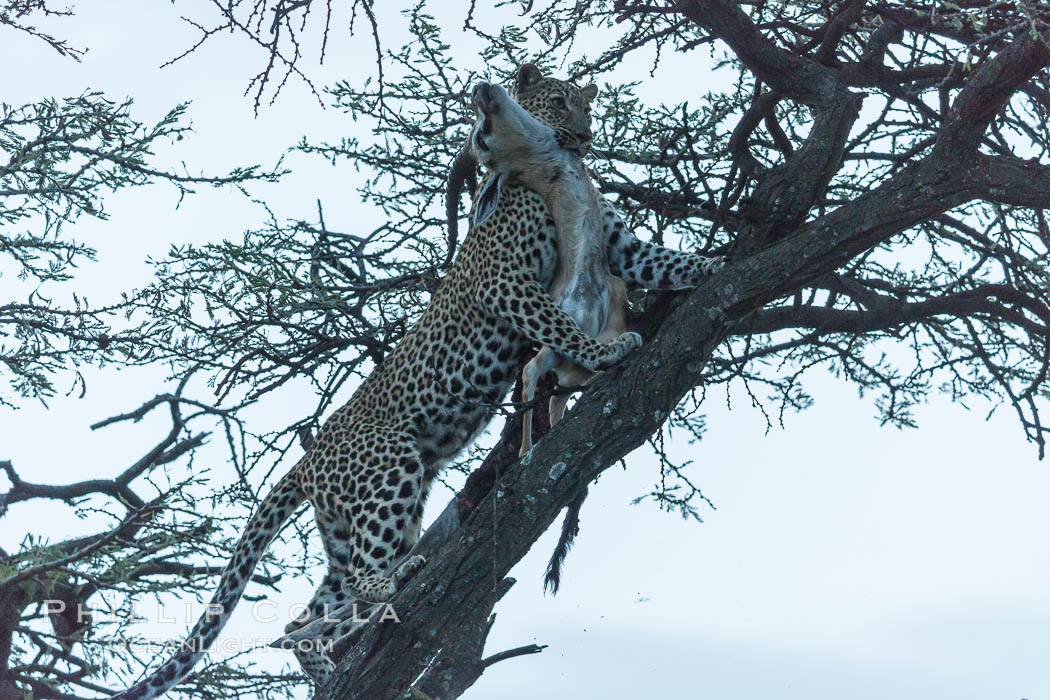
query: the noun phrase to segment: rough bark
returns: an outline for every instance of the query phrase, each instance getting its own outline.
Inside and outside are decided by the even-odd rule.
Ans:
[[[408,689],[446,642],[469,634],[479,610],[489,611],[505,590],[504,577],[556,518],[557,514],[603,471],[646,441],[699,379],[704,364],[733,321],[837,268],[853,256],[924,218],[947,210],[968,198],[964,183],[932,165],[902,174],[849,207],[850,212],[832,212],[781,243],[735,263],[684,299],[669,317],[655,341],[598,380],[564,421],[524,459],[513,464],[428,565],[393,601],[402,624],[370,625],[340,664],[334,680],[319,694],[318,698],[397,698]]]

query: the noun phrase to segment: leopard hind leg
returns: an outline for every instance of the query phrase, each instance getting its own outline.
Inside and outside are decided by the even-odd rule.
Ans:
[[[421,556],[409,557],[392,572],[390,567],[407,538],[414,539],[418,530],[412,531],[421,515],[421,503],[424,492],[424,465],[411,437],[400,433],[372,432],[364,453],[354,456],[362,469],[358,473],[355,499],[350,505],[353,530],[349,567],[344,587],[347,593],[360,600],[375,603],[388,601],[403,583],[424,565],[425,561]]]
[[[344,587],[350,556],[350,542],[351,522],[344,516],[328,513],[318,508],[315,517],[319,533],[329,560],[328,571],[304,610],[284,628],[286,634],[293,632],[333,611],[349,600]],[[325,634],[320,638],[298,641],[293,649],[302,670],[320,687],[326,683],[334,669],[334,664],[326,650],[332,640],[331,634]]]

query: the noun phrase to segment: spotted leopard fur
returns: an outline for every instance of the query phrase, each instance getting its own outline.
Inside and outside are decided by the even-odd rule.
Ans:
[[[155,698],[178,684],[215,641],[272,539],[301,502],[310,500],[329,561],[328,570],[302,616],[285,627],[290,632],[353,598],[369,601],[384,601],[425,562],[413,557],[391,572],[390,563],[407,553],[418,538],[423,508],[431,485],[441,466],[468,445],[488,422],[516,375],[520,358],[528,348],[547,344],[590,370],[602,370],[621,360],[628,349],[622,342],[603,345],[581,333],[545,292],[557,265],[553,223],[541,198],[527,190],[509,185],[502,194],[498,209],[487,221],[471,230],[446,277],[416,325],[340,409],[324,423],[311,448],[265,498],[248,524],[222,574],[207,614],[198,621],[175,655],[151,675],[115,697],[124,700]],[[612,270],[625,280],[648,287],[675,288],[692,286],[710,270],[710,260],[642,243],[627,233],[613,207],[603,204]],[[596,91],[543,77],[528,65],[518,74],[517,99],[528,111],[554,128],[562,145],[583,156],[590,144],[588,106]],[[303,670],[321,685],[329,678],[334,665],[322,651],[295,650]]]
[[[645,289],[670,290],[693,288],[725,264],[722,257],[708,257],[667,248],[639,239],[630,232],[612,202],[603,198],[601,202],[603,233],[606,239],[610,272],[631,285]],[[598,89],[592,85],[580,89],[571,83],[546,76],[534,64],[524,64],[519,70],[514,85],[514,98],[525,110],[554,129],[560,146],[581,157],[587,156],[591,144],[590,109]],[[561,565],[579,529],[579,513],[585,498],[584,494],[568,505],[561,533],[547,569],[544,587],[555,593],[560,585]],[[501,192],[501,202],[529,202],[520,206],[528,211],[544,211],[543,221],[531,224],[546,229],[548,236],[555,237],[554,223],[539,195],[520,185],[509,185]],[[460,186],[455,176],[450,183],[448,205],[450,236],[454,236]],[[459,176],[468,180],[473,167],[461,167]]]
[[[180,682],[217,637],[272,538],[302,500],[311,501],[330,568],[302,616],[285,628],[288,633],[349,600],[385,601],[424,563],[420,557],[410,558],[395,572],[389,565],[409,550],[418,538],[424,502],[440,467],[469,444],[488,422],[516,376],[520,357],[532,345],[549,345],[591,370],[602,370],[621,360],[633,344],[615,341],[604,345],[583,334],[546,293],[557,263],[555,242],[542,201],[521,192],[502,201],[491,217],[471,230],[450,270],[416,325],[341,407],[323,425],[310,449],[264,500],[249,523],[223,573],[209,608],[217,612],[200,619],[179,652],[150,676],[116,697],[126,700],[157,697]],[[323,651],[295,651],[303,668],[319,685],[326,681],[334,667]]]

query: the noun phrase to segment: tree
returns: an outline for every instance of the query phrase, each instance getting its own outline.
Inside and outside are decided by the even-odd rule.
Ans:
[[[637,320],[649,341],[635,357],[600,378],[563,422],[523,460],[515,459],[518,430],[511,410],[499,442],[419,545],[431,561],[393,601],[404,624],[367,624],[341,646],[346,655],[323,697],[396,698],[410,689],[434,699],[458,697],[497,658],[480,659],[493,607],[507,588],[510,567],[597,475],[648,440],[659,453],[666,429],[703,430],[696,409],[706,386],[739,382],[773,421],[807,406],[806,373],[822,365],[872,395],[884,424],[914,425],[911,409],[934,390],[1006,405],[1016,412],[1022,433],[1043,455],[1047,429],[1042,419],[1050,352],[1047,258],[1050,169],[1047,159],[1050,107],[1050,13],[1043,4],[968,2],[936,7],[903,1],[733,3],[728,0],[688,0],[649,4],[558,0],[538,8],[523,2],[520,16],[464,8],[465,27],[484,42],[483,67],[502,78],[537,55],[578,83],[594,81],[626,61],[648,60],[658,76],[674,52],[692,61],[712,56],[728,87],[710,91],[700,103],[643,104],[631,84],[605,88],[597,114],[593,177],[641,236],[731,255],[727,269],[694,293],[641,298]],[[264,474],[309,437],[326,411],[392,346],[423,307],[455,244],[445,237],[444,179],[471,120],[464,98],[480,74],[456,62],[442,30],[422,2],[405,13],[412,41],[394,50],[383,47],[382,22],[366,1],[349,9],[363,12],[378,63],[374,82],[360,87],[344,81],[327,90],[336,106],[372,125],[373,139],[300,144],[298,149],[369,173],[360,198],[383,211],[388,222],[368,235],[326,225],[323,210],[286,222],[274,214],[238,241],[172,251],[133,308],[154,322],[176,380],[207,373],[225,407],[204,403],[199,409],[233,422],[247,401],[266,401],[291,382],[310,381],[318,399],[299,421],[267,434],[245,427],[240,474]],[[294,77],[309,29],[327,46],[332,3],[254,0],[217,6],[218,24],[263,47],[267,58],[255,104],[275,64]],[[682,465],[663,457],[661,482],[647,495],[671,510],[695,517],[703,499]],[[582,57],[574,42],[593,30],[604,49]],[[498,516],[500,547],[493,548],[493,519]],[[463,470],[482,462],[481,455],[467,455]]]
[[[131,412],[97,422],[93,430],[166,411],[171,423],[148,451],[113,478],[92,478],[65,484],[38,483],[8,460],[0,460],[0,468],[10,485],[0,496],[0,519],[18,504],[43,500],[63,501],[87,522],[84,534],[52,542],[28,532],[17,552],[0,552],[0,697],[50,698],[108,694],[103,682],[109,665],[136,672],[136,662],[112,651],[134,637],[128,612],[135,601],[161,593],[194,594],[219,570],[226,550],[214,542],[227,518],[198,519],[195,512],[199,501],[190,488],[202,479],[192,471],[193,456],[210,435],[209,419],[227,428],[232,448],[237,417],[192,399],[185,390],[192,372],[183,372],[173,391],[156,395]],[[12,390],[0,395],[6,411],[22,400],[50,401],[57,394],[56,378],[74,377],[71,392],[86,389],[82,366],[129,367],[162,361],[174,348],[171,334],[157,324],[148,297],[134,291],[97,306],[76,291],[75,268],[95,259],[95,249],[69,234],[85,218],[106,219],[105,194],[164,181],[185,197],[199,186],[242,188],[251,182],[278,181],[282,169],[236,168],[222,175],[195,175],[184,169],[154,165],[153,149],[188,136],[187,104],[177,105],[156,124],[146,125],[133,118],[131,99],[116,101],[92,91],[73,97],[0,108],[0,265],[10,281],[0,302],[0,368]],[[218,680],[251,693],[261,677],[260,697],[280,696],[300,679],[259,673],[237,660],[212,666],[198,681],[198,688],[212,688]],[[67,11],[52,11],[43,3],[10,2],[0,8],[0,24],[40,38],[64,56],[78,57],[84,52],[27,24],[33,13],[64,16]],[[256,575],[256,582],[272,588],[286,568],[282,563]],[[44,465],[19,465],[40,473]]]

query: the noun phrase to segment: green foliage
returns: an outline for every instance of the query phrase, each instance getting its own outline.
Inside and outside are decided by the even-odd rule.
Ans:
[[[253,181],[276,181],[281,170],[265,171],[258,166],[239,168],[220,176],[192,175],[186,172],[159,168],[151,163],[156,144],[181,141],[191,130],[186,121],[187,104],[178,105],[152,126],[143,125],[131,116],[131,99],[116,103],[93,91],[81,96],[20,106],[0,105],[0,178],[0,275],[22,282],[5,286],[14,297],[16,288],[25,294],[24,301],[0,298],[0,368],[9,375],[16,396],[43,400],[55,394],[54,376],[64,370],[74,370],[84,364],[135,364],[146,358],[146,349],[162,346],[168,338],[150,316],[131,318],[138,299],[131,289],[118,300],[97,307],[77,294],[71,282],[78,266],[95,260],[95,249],[71,236],[69,229],[84,217],[106,219],[105,196],[117,190],[167,181],[182,197],[201,185],[238,187]],[[56,297],[69,299],[69,303],[55,302]],[[0,394],[0,403],[12,400]]]

